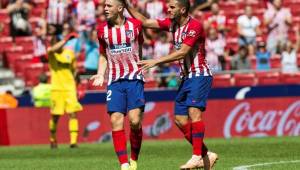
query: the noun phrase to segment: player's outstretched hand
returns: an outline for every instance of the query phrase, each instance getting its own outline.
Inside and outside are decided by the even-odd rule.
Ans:
[[[71,32],[73,33],[68,33],[70,34],[66,35],[65,40],[67,41],[73,38],[76,38],[80,36],[75,32]]]
[[[137,64],[142,66],[142,70],[145,70],[153,67],[157,65],[157,61],[152,59],[148,60],[142,60],[138,62],[139,63]]]
[[[91,84],[94,86],[102,86],[104,81],[104,76],[102,75],[100,75],[96,74],[98,75],[94,75],[89,79],[94,82]]]

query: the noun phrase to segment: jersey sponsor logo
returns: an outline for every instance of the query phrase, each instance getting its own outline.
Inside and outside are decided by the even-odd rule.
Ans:
[[[122,44],[116,44],[110,45],[110,50],[109,50],[111,54],[115,54],[126,53],[132,52],[132,48],[130,43],[124,43]]]

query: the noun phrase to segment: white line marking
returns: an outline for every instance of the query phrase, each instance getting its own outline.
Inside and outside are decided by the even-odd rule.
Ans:
[[[233,167],[233,170],[248,170],[248,168],[254,167],[265,166],[279,164],[295,163],[300,163],[300,160],[292,160],[290,161],[284,161],[272,162],[262,163],[249,165],[245,165],[236,167]]]

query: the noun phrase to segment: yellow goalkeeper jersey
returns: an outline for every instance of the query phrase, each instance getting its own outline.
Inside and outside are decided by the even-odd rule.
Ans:
[[[51,74],[51,89],[54,90],[75,91],[76,91],[76,85],[74,76],[75,64],[75,53],[71,50],[67,49],[63,49],[62,53],[53,53],[49,54],[49,66]]]

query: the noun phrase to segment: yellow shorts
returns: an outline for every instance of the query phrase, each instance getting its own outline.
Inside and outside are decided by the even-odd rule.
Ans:
[[[64,113],[68,113],[68,114],[77,112],[82,110],[82,106],[81,105],[78,101],[76,94],[76,92],[72,91],[51,91],[51,114],[56,115],[63,115]]]

